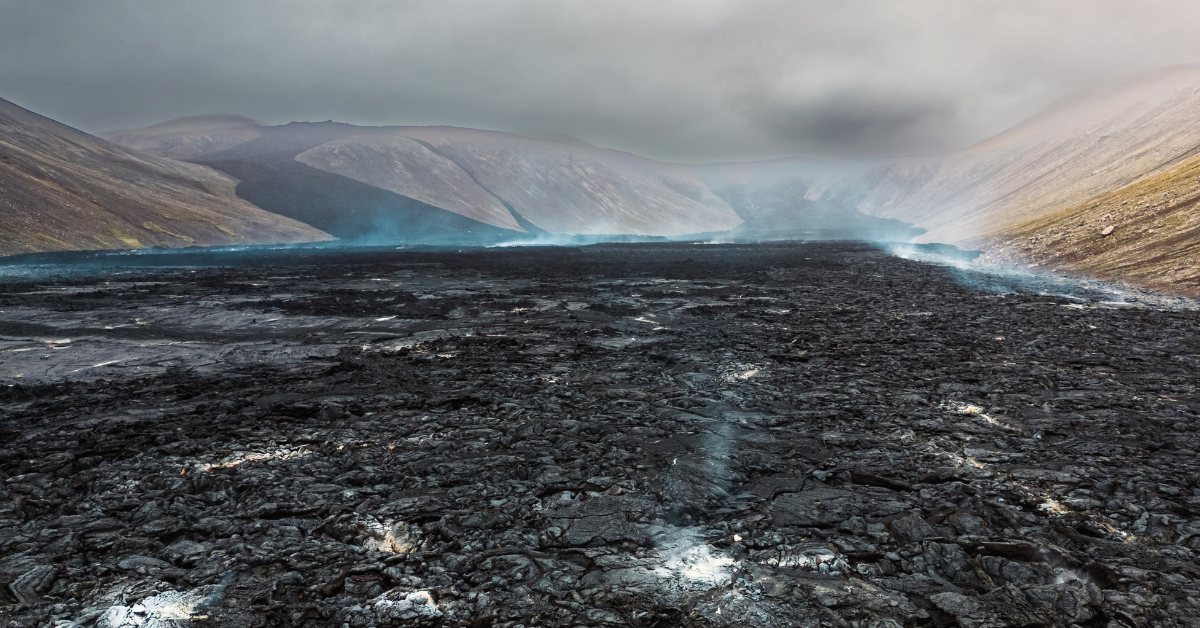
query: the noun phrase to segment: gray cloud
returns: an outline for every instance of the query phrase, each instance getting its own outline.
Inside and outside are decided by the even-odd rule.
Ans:
[[[85,130],[137,127],[184,115],[233,112],[272,123],[332,119],[363,124],[446,124],[541,134],[563,134],[653,157],[697,161],[804,155],[862,155],[958,149],[1002,130],[1057,99],[1165,65],[1200,62],[1200,42],[1192,31],[1200,19],[1200,5],[1188,0],[1095,0],[1088,2],[1009,0],[1003,3],[962,0],[763,2],[748,0],[467,1],[299,0],[138,0],[0,0],[0,96]]]

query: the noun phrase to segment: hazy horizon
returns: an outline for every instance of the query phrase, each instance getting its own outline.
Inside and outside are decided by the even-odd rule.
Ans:
[[[693,163],[797,157],[865,157],[936,152],[970,147],[1073,93],[1104,88],[1159,67],[1200,62],[1200,44],[1189,31],[1200,17],[1200,4],[1164,0],[1136,5],[1112,1],[1084,4],[1017,2],[997,5],[925,0],[898,5],[863,2],[668,2],[659,4],[555,2],[354,2],[331,5],[314,2],[81,2],[29,3],[0,0],[0,97],[90,133],[139,128],[181,117],[210,114],[240,114],[268,124],[331,120],[362,125],[448,125],[550,137],[563,136],[656,159]]]

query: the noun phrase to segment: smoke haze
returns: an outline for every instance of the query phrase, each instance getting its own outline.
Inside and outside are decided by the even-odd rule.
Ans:
[[[1194,35],[1200,4],[1179,1],[1017,2],[772,2],[699,0],[655,2],[494,2],[443,0],[400,3],[362,0],[332,3],[305,0],[242,2],[4,0],[0,2],[0,83],[4,98],[90,132],[140,127],[183,115],[234,113],[273,123],[331,119],[360,124],[455,125],[579,139],[660,159],[694,162],[765,158],[788,155],[855,156],[928,152],[962,147],[997,133],[1050,103],[1080,90],[1102,87],[1158,66],[1200,61],[1200,41]]]

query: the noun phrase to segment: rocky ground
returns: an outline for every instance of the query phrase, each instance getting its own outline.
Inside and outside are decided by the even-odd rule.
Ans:
[[[226,267],[198,265],[193,254],[138,269],[9,281],[0,287],[0,620],[3,626],[793,626],[1200,626],[1199,313],[1181,301],[1110,302],[1112,295],[1083,289],[1072,297],[987,289],[1008,281],[895,257],[861,244],[812,243],[759,245],[635,245],[439,253],[254,254]]]

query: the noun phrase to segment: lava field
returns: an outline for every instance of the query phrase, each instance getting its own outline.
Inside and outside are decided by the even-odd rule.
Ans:
[[[639,244],[462,251],[349,251],[147,255],[135,265],[0,281],[0,626],[301,626],[573,626],[1104,627],[1200,626],[1200,391],[1200,312],[1167,299],[1114,303],[1110,293],[1049,294],[1028,283],[998,291],[1002,278],[906,259],[857,243],[780,243],[752,245]]]

